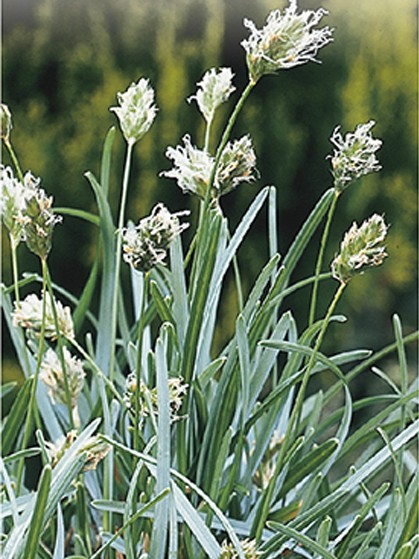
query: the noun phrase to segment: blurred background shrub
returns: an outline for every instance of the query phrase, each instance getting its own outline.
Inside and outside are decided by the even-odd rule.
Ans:
[[[261,28],[270,9],[285,7],[285,2],[274,0],[12,0],[3,0],[3,101],[9,105],[14,119],[13,142],[23,168],[42,178],[42,187],[55,196],[55,205],[77,207],[95,211],[95,201],[83,173],[88,169],[98,174],[103,137],[116,118],[107,110],[116,103],[115,95],[141,76],[149,77],[156,91],[159,113],[155,125],[136,150],[127,216],[136,221],[148,212],[154,203],[162,200],[172,211],[194,205],[196,201],[182,194],[173,181],[158,176],[159,172],[172,166],[164,156],[166,146],[178,144],[185,132],[191,133],[194,144],[203,145],[203,122],[195,105],[186,103],[206,69],[215,66],[232,66],[238,91],[246,84],[247,74],[241,40],[248,35],[242,19],[249,16]],[[388,243],[389,258],[381,269],[371,272],[350,286],[339,310],[350,318],[347,324],[331,330],[330,344],[336,350],[357,346],[379,348],[392,340],[391,314],[399,312],[407,332],[417,325],[417,6],[415,0],[351,0],[325,0],[320,4],[330,12],[326,24],[334,28],[334,42],[318,54],[323,64],[310,64],[263,79],[254,91],[232,133],[235,138],[249,131],[254,141],[262,182],[242,187],[221,201],[234,226],[259,188],[267,183],[278,187],[278,198],[280,250],[283,254],[316,200],[332,183],[326,156],[333,149],[328,139],[336,125],[341,124],[343,134],[371,118],[377,122],[372,134],[384,140],[378,156],[384,170],[355,183],[342,197],[333,226],[326,262],[331,261],[343,234],[355,219],[359,223],[373,212],[384,214],[391,225]],[[96,246],[95,227],[66,216],[64,225],[57,228],[50,261],[55,281],[78,296],[84,286]],[[261,219],[240,259],[247,287],[266,261],[265,224]],[[111,189],[115,208],[121,183],[124,146],[121,138],[115,145]],[[220,344],[234,324],[234,289],[226,294],[225,315],[219,318]],[[309,292],[286,302],[295,311],[300,329],[306,325]],[[299,277],[311,275],[317,251],[315,243],[298,272]],[[37,270],[37,262],[21,248],[21,270]],[[6,237],[4,247],[3,281],[10,282],[10,268]],[[319,313],[328,306],[329,286],[322,286]],[[299,0],[300,8],[318,9],[318,0]],[[218,133],[228,113],[228,106],[218,118]]]

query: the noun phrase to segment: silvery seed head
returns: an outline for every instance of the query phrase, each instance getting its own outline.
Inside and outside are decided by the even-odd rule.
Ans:
[[[52,209],[53,198],[47,196],[44,190],[40,188],[36,188],[25,198],[25,206],[16,218],[18,222],[22,227],[23,236],[27,246],[31,251],[42,259],[47,257],[52,247],[52,241],[53,231],[56,225],[62,221],[62,217],[55,214]]]
[[[218,166],[214,182],[214,186],[219,196],[226,194],[235,188],[242,182],[251,182],[257,178],[256,161],[256,156],[253,148],[251,139],[249,135],[246,135],[241,138],[227,143],[222,153]]]
[[[187,224],[183,224],[179,222],[179,217],[190,214],[188,210],[171,214],[164,205],[160,203],[155,206],[149,216],[140,220],[137,226],[130,226],[122,230],[122,243],[124,260],[137,270],[146,272],[159,264],[164,264],[166,259],[168,248],[173,239],[189,226]]]
[[[339,131],[340,127],[336,127],[330,139],[331,143],[336,147],[332,155],[328,156],[331,160],[335,188],[339,191],[343,191],[353,182],[362,176],[380,170],[381,168],[375,154],[382,144],[382,140],[373,138],[370,131],[375,124],[372,120],[367,123],[358,125],[353,133],[347,133],[344,138]]]
[[[27,199],[33,196],[39,184],[39,179],[37,179],[29,172],[25,174],[23,184],[15,177],[11,168],[0,165],[0,208],[1,218],[5,226],[8,230],[15,247],[25,238],[24,229],[21,220],[21,216],[25,209]]]
[[[348,283],[355,275],[363,273],[364,269],[368,267],[374,267],[380,265],[386,256],[384,243],[388,228],[382,216],[374,214],[359,227],[355,222],[345,235],[340,248],[340,253],[336,256],[331,265],[333,277],[342,283]]]
[[[0,118],[1,134],[1,138],[6,142],[8,142],[10,138],[10,134],[13,127],[12,122],[12,116],[10,111],[7,105],[0,103]]]
[[[65,376],[67,380],[72,409],[76,406],[78,397],[82,390],[84,385],[85,373],[82,361],[76,357],[71,355],[70,351],[64,346],[63,353],[65,368],[64,371],[62,365],[60,358],[54,350],[48,349],[43,358],[40,369],[40,374],[39,378],[45,383],[48,388],[48,393],[53,403],[66,403]]]
[[[212,121],[217,108],[228,99],[231,94],[236,88],[232,85],[232,81],[234,74],[230,68],[221,68],[218,70],[214,68],[206,72],[200,82],[198,82],[198,89],[195,95],[188,98],[188,103],[195,99],[200,111],[208,123]]]
[[[42,325],[43,298],[39,299],[36,294],[29,294],[25,299],[19,302],[15,302],[12,316],[13,326],[17,327],[19,326],[25,329],[36,337],[40,336]],[[55,300],[55,306],[60,334],[65,337],[70,339],[74,338],[74,328],[70,308],[64,307],[60,301]],[[45,337],[55,341],[57,338],[57,334],[52,307],[51,298],[47,293],[46,300],[45,325]]]
[[[318,50],[332,41],[332,30],[327,27],[315,29],[327,11],[320,9],[316,11],[308,10],[297,13],[297,0],[290,0],[290,4],[282,14],[280,10],[271,11],[264,26],[260,31],[251,20],[245,19],[244,24],[251,32],[250,37],[241,43],[246,52],[246,60],[251,81],[256,82],[265,74],[273,74],[282,69],[288,69],[312,61],[317,61],[316,57]]]
[[[154,103],[154,92],[147,79],[142,78],[136,83],[132,83],[124,93],[117,93],[117,97],[120,107],[111,107],[110,110],[115,112],[118,118],[124,137],[128,144],[133,144],[142,138],[150,128],[155,118],[157,112],[157,108]]]
[[[208,188],[214,159],[205,151],[199,149],[192,145],[189,135],[185,135],[183,139],[185,147],[177,146],[176,148],[168,147],[165,156],[172,160],[174,167],[170,170],[159,174],[168,178],[174,178],[183,191],[194,194],[204,199]]]

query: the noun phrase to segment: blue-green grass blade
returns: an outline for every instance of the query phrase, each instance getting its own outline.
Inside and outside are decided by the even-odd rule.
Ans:
[[[157,457],[156,482],[156,492],[162,492],[170,487],[170,402],[167,364],[166,359],[167,337],[167,326],[163,326],[161,334],[156,343],[156,381],[158,405]],[[170,510],[170,499],[163,499],[156,505],[153,529],[151,538],[150,559],[158,559],[165,555],[167,543],[168,525]]]
[[[195,537],[200,546],[210,559],[219,559],[220,555],[221,549],[217,541],[208,528],[199,514],[196,510],[184,495],[182,491],[173,482],[172,485],[173,496],[176,508],[179,513]]]
[[[285,525],[272,521],[268,522],[268,526],[273,529],[281,533],[285,536],[297,542],[302,548],[315,553],[323,559],[336,559],[336,556],[330,552],[324,547],[314,540],[305,535],[297,530]],[[272,551],[278,550],[280,546],[272,548]]]
[[[115,228],[113,221],[109,204],[104,192],[92,173],[89,172],[85,175],[88,180],[94,192],[99,209],[100,219],[100,228],[103,247],[103,264],[98,321],[98,334],[96,350],[96,356],[97,364],[104,372],[109,371],[112,347],[114,341],[112,337],[111,303],[113,295],[115,280],[115,263],[116,257]]]

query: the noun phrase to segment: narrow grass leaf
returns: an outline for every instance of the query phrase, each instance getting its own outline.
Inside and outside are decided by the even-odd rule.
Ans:
[[[273,522],[268,522],[268,526],[273,528],[288,538],[297,542],[304,548],[312,552],[316,553],[323,559],[336,559],[336,556],[331,553],[325,548],[317,542],[300,532],[288,526],[279,523]],[[279,549],[279,547],[272,549],[274,550]],[[266,555],[261,556],[265,557]]]
[[[158,406],[157,456],[156,483],[156,492],[162,492],[169,488],[170,483],[170,401],[168,379],[168,373],[165,353],[167,346],[167,326],[163,325],[161,335],[156,342],[156,379]],[[158,559],[164,556],[166,551],[170,505],[170,499],[162,499],[156,506],[151,542],[150,558]]]
[[[33,382],[33,378],[28,378],[18,392],[7,417],[5,420],[1,435],[2,439],[2,452],[4,456],[10,453],[16,440],[19,436],[20,430],[25,420],[32,386]]]
[[[221,549],[217,541],[208,528],[199,514],[184,495],[182,491],[173,483],[172,486],[173,496],[177,511],[178,511],[202,548],[210,559],[218,559],[220,555]]]
[[[331,438],[309,452],[299,461],[294,464],[285,480],[280,492],[280,496],[284,496],[294,487],[308,475],[316,472],[317,468],[323,464],[335,451],[339,444],[339,440],[335,438]]]
[[[53,559],[63,559],[65,556],[65,533],[64,520],[62,510],[60,505],[58,505],[57,510],[57,517],[56,521],[57,523],[55,543],[54,546]]]
[[[133,514],[128,521],[107,540],[89,559],[96,559],[100,557],[105,550],[113,544],[116,540],[120,539],[121,534],[123,534],[127,527],[134,523],[137,519],[144,515],[147,511],[154,507],[159,501],[167,496],[169,492],[169,488],[163,492],[159,494],[144,505]],[[121,552],[125,552],[125,548],[122,548]]]
[[[43,469],[41,475],[37,490],[36,499],[32,517],[30,523],[23,556],[26,559],[35,559],[37,555],[37,552],[43,527],[48,519],[45,516],[47,502],[49,495],[51,484],[51,466],[47,464]]]
[[[93,189],[98,205],[100,217],[100,227],[103,246],[103,259],[102,282],[101,286],[98,321],[99,326],[98,333],[96,355],[97,365],[104,371],[109,371],[112,343],[113,345],[112,334],[111,305],[115,281],[114,273],[115,269],[115,229],[112,218],[110,207],[108,201],[104,192],[92,173],[88,172],[85,175]]]

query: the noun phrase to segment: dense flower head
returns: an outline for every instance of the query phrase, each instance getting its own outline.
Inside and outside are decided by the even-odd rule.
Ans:
[[[6,104],[0,103],[0,128],[1,138],[6,142],[8,142],[10,138],[10,134],[13,127],[12,122],[12,116],[10,110]]]
[[[32,192],[28,194],[25,200],[25,206],[16,219],[21,226],[24,239],[29,250],[44,260],[48,255],[52,247],[52,241],[53,231],[56,225],[62,221],[62,217],[54,213],[52,209],[53,197],[47,196],[44,190],[40,188],[35,188]]]
[[[128,144],[133,144],[142,138],[150,128],[155,118],[157,112],[157,108],[154,103],[154,92],[147,79],[142,78],[136,83],[132,83],[124,93],[117,92],[117,97],[120,107],[111,107],[110,110],[115,112],[119,120],[124,137]]]
[[[86,460],[84,470],[90,470],[95,469],[98,463],[108,454],[111,449],[110,445],[102,440],[99,436],[95,435],[88,438],[78,451],[78,454],[86,453]],[[71,430],[64,436],[59,437],[55,443],[45,442],[47,451],[52,467],[55,467],[65,454],[77,440],[78,436],[76,430]]]
[[[148,388],[144,381],[140,380],[140,386],[137,388],[137,380],[135,372],[127,376],[126,382],[124,398],[128,408],[135,409],[137,399],[141,419],[149,416],[151,412],[155,415],[158,415],[158,403],[157,388]],[[188,385],[184,383],[182,378],[176,377],[168,378],[169,399],[170,407],[170,418],[172,422],[180,419],[177,413],[181,407],[184,395],[187,393]]]
[[[168,249],[170,244],[175,237],[188,227],[188,224],[180,223],[179,217],[190,214],[188,210],[172,214],[163,204],[159,203],[153,209],[150,215],[140,220],[137,226],[132,225],[122,230],[122,243],[124,260],[137,270],[146,272],[159,264],[164,264],[166,259]]]
[[[363,272],[365,268],[377,266],[381,264],[387,255],[383,244],[386,237],[388,228],[382,216],[374,214],[359,227],[355,222],[350,229],[346,233],[340,247],[340,252],[333,261],[331,266],[333,277],[342,283],[348,283],[354,276]]]
[[[257,546],[255,540],[246,539],[240,542],[244,553],[245,559],[257,559],[262,556],[262,552],[257,550]],[[221,552],[219,559],[237,559],[239,556],[233,545],[225,540],[222,545]]]
[[[199,149],[192,145],[189,134],[183,137],[184,146],[168,147],[165,156],[173,161],[174,167],[168,171],[161,172],[161,176],[175,179],[182,191],[195,194],[202,198],[205,198],[209,183],[214,160],[212,156],[205,151]]]
[[[65,404],[67,400],[65,386],[65,381],[64,377],[66,377],[72,409],[76,406],[78,397],[83,388],[85,375],[82,361],[71,354],[67,348],[63,346],[64,371],[61,360],[57,354],[53,349],[48,349],[43,358],[41,365],[39,378],[45,383],[48,388],[48,393],[52,401]]]
[[[191,144],[190,138],[187,134],[183,139],[185,147],[179,146],[175,148],[169,147],[166,152],[166,156],[173,160],[174,166],[170,171],[161,172],[162,176],[176,179],[179,186],[184,192],[192,193],[204,199],[208,190],[215,159],[204,150],[200,150]],[[242,182],[248,182],[253,180],[258,176],[255,168],[256,158],[249,135],[245,135],[240,139],[227,143],[221,155],[214,178],[212,195],[218,197],[229,192]]]
[[[188,98],[188,103],[195,99],[200,111],[208,123],[211,122],[214,116],[216,109],[224,102],[228,99],[231,94],[236,88],[232,85],[232,81],[234,74],[230,68],[220,68],[219,70],[212,68],[205,73],[202,79],[198,84],[198,89],[196,93]]]
[[[336,147],[332,155],[328,156],[331,160],[335,188],[340,191],[344,190],[353,182],[362,176],[381,169],[375,154],[382,144],[382,140],[373,138],[370,131],[376,123],[372,120],[367,123],[358,125],[353,133],[347,133],[344,138],[340,132],[340,126],[336,127],[330,139],[331,143]]]
[[[327,11],[319,8],[317,11],[307,10],[297,13],[297,0],[290,0],[290,4],[282,14],[280,10],[274,10],[269,14],[264,27],[260,31],[251,20],[245,19],[244,24],[251,32],[250,37],[241,43],[246,52],[246,60],[251,80],[256,83],[264,74],[273,74],[282,69],[286,69],[312,61],[317,61],[315,57],[319,49],[332,41],[332,30],[327,27],[315,29]]]
[[[29,294],[25,299],[14,304],[14,309],[12,314],[13,326],[19,326],[26,329],[36,337],[40,336],[42,324],[43,299],[34,294]],[[64,307],[60,301],[55,300],[55,307],[59,330],[62,336],[70,339],[74,338],[74,327],[70,309],[69,307]],[[53,340],[57,340],[57,333],[55,324],[51,298],[48,293],[46,297],[45,328],[45,337]]]
[[[26,200],[33,196],[38,186],[40,181],[29,172],[25,173],[23,185],[14,175],[12,169],[8,166],[0,165],[0,211],[2,220],[16,247],[25,237],[23,224],[21,221],[21,217],[25,210],[26,206]]]
[[[249,135],[245,135],[240,139],[227,143],[221,155],[214,181],[214,187],[220,195],[228,193],[242,182],[249,182],[257,178],[256,163],[256,156],[253,148],[251,139]]]

